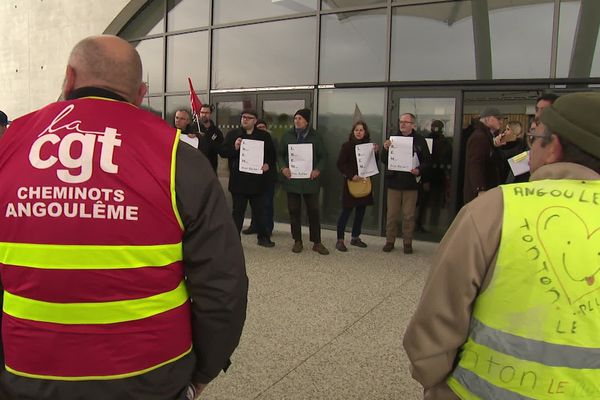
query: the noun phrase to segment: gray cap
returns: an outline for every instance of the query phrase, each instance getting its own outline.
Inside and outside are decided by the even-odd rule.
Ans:
[[[480,114],[480,118],[482,118],[492,116],[501,119],[503,118],[503,115],[498,108],[492,107],[487,107],[482,110]]]

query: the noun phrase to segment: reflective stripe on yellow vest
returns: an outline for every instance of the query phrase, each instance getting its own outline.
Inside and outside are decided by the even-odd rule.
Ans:
[[[460,352],[458,365],[448,381],[448,385],[461,399],[600,399],[600,313],[600,218],[600,182],[564,181],[550,180],[503,186],[504,214],[501,240],[495,269],[489,285],[475,301],[469,337]]]
[[[0,243],[0,263],[5,265],[24,266],[32,268],[49,269],[127,269],[148,266],[161,267],[182,260],[182,248],[180,243],[161,245],[137,246],[115,245],[56,245],[20,243],[5,243]]]
[[[142,319],[170,310],[183,304],[189,297],[183,280],[174,290],[152,296],[139,299],[102,302],[74,303],[54,303],[35,300],[15,295],[5,291],[4,296],[3,311],[11,316],[34,321],[67,324],[106,324],[124,322]]]

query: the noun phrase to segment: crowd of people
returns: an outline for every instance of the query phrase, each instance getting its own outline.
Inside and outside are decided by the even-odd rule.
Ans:
[[[300,253],[304,247],[301,230],[302,202],[305,206],[309,225],[309,239],[312,244],[312,250],[322,255],[328,255],[329,251],[322,242],[321,233],[319,195],[322,184],[321,175],[326,165],[328,154],[321,135],[311,127],[311,109],[299,109],[294,115],[294,127],[283,134],[279,142],[270,134],[266,122],[260,119],[254,110],[243,110],[240,116],[240,126],[223,135],[210,118],[213,107],[205,103],[202,108],[198,131],[192,121],[189,110],[176,110],[174,124],[181,131],[181,135],[198,138],[197,148],[209,158],[215,170],[217,154],[228,161],[229,179],[228,189],[232,197],[232,216],[240,234],[256,234],[258,246],[269,247],[276,246],[271,239],[274,222],[274,201],[275,185],[278,181],[286,195],[294,253]],[[385,170],[383,174],[387,188],[387,206],[386,241],[382,249],[386,253],[393,250],[398,230],[398,222],[401,218],[404,254],[413,253],[412,240],[415,227],[418,193],[423,184],[420,179],[430,176],[432,163],[429,148],[423,136],[416,132],[416,116],[407,112],[399,117],[399,128],[384,144],[381,153],[378,145],[374,143],[370,151],[375,159],[382,162]],[[367,123],[359,119],[354,122],[347,141],[342,144],[337,161],[337,167],[343,179],[341,213],[338,219],[336,249],[341,252],[347,252],[344,236],[348,220],[354,210],[350,245],[365,249],[368,245],[360,239],[366,207],[373,204],[372,186],[369,176],[360,176],[356,152],[356,145],[372,143]],[[388,157],[394,136],[410,138],[412,149],[409,155],[417,160],[416,165],[403,171],[388,167]],[[262,166],[254,172],[240,169],[243,140],[252,140],[264,142],[259,153],[262,158]],[[310,165],[305,176],[294,175],[292,171],[294,162],[290,152],[297,145],[309,145],[308,157]],[[348,187],[357,182],[370,186],[367,192],[355,196]],[[242,225],[248,202],[250,204],[252,220],[250,226],[244,230]],[[438,140],[443,136],[443,122],[434,120],[432,127],[439,135]],[[204,126],[213,128],[212,138],[202,130]]]
[[[520,122],[512,120],[505,123],[503,115],[497,107],[486,107],[480,114],[480,119],[472,123],[465,131],[468,135],[465,157],[463,200],[465,204],[469,202],[481,194],[504,183],[515,183],[528,181],[529,173],[523,173],[516,176],[508,164],[509,159],[528,150],[524,128]],[[529,132],[533,132],[539,124],[541,112],[559,98],[556,94],[546,93],[537,98],[535,108],[535,114],[530,124]]]
[[[183,134],[200,139],[196,146],[208,157],[216,172],[217,154],[228,160],[230,177],[229,186],[233,201],[232,215],[240,232],[244,234],[257,234],[257,244],[268,248],[276,245],[271,239],[274,222],[274,203],[275,185],[279,182],[286,193],[293,245],[291,250],[297,254],[303,250],[300,219],[302,202],[305,204],[309,227],[309,239],[313,244],[311,249],[326,256],[329,252],[322,242],[319,209],[319,196],[322,172],[326,164],[328,155],[321,136],[311,125],[311,109],[300,109],[294,115],[294,127],[283,135],[279,143],[269,132],[266,122],[258,119],[255,110],[244,110],[240,117],[240,126],[224,135],[210,118],[214,107],[203,105],[197,130],[188,110],[178,110],[175,115],[175,125]],[[444,134],[444,122],[433,119],[427,138],[432,141],[429,147],[421,132],[417,132],[417,117],[411,113],[402,113],[399,117],[397,131],[389,133],[380,150],[376,143],[372,150],[378,162],[382,163],[382,178],[385,183],[386,215],[384,253],[394,250],[400,221],[403,253],[413,253],[412,240],[415,231],[426,232],[424,225],[425,213],[429,211],[433,220],[441,208],[447,205],[450,185],[450,175],[445,166],[451,164],[452,148]],[[479,195],[501,184],[525,182],[529,180],[529,172],[519,172],[516,176],[509,164],[509,159],[527,153],[526,133],[522,123],[515,120],[507,121],[497,107],[486,107],[464,132],[468,139],[466,144],[463,189],[463,204],[470,202]],[[343,179],[340,213],[337,223],[337,240],[334,247],[341,252],[346,252],[345,232],[350,216],[354,212],[351,234],[350,245],[362,248],[368,246],[360,238],[366,207],[373,204],[372,184],[369,177],[359,176],[356,152],[357,144],[372,143],[367,123],[360,119],[354,121],[348,140],[341,145],[336,165]],[[240,142],[244,139],[258,140],[265,143],[263,150],[264,163],[261,175],[239,171]],[[418,165],[408,170],[401,171],[388,168],[388,154],[395,137],[412,138],[412,151]],[[289,145],[310,144],[312,153],[312,169],[306,177],[292,176],[289,166]],[[535,114],[527,131],[532,132],[539,123],[540,113],[558,98],[555,94],[545,93],[536,100]],[[369,192],[357,197],[350,192],[349,185],[360,181],[372,188]],[[251,206],[252,222],[248,228],[241,229],[248,202]]]

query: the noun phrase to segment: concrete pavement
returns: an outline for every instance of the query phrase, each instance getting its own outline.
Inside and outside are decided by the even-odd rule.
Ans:
[[[419,297],[437,243],[415,242],[413,255],[403,255],[401,246],[390,253],[381,252],[385,237],[361,236],[368,247],[363,249],[347,244],[348,252],[344,253],[335,250],[335,232],[323,230],[323,242],[332,254],[323,256],[312,251],[307,232],[303,227],[305,251],[297,255],[291,252],[293,242],[287,225],[277,224],[273,237],[276,247],[270,249],[257,246],[255,235],[243,237],[250,287],[247,321],[240,345],[234,354],[231,368],[212,382],[201,398],[231,400],[253,399],[262,400],[299,399],[421,399],[421,388],[410,376],[406,357],[401,344],[403,333]]]

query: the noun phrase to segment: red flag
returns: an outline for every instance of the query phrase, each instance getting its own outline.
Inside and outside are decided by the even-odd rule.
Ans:
[[[192,83],[191,78],[188,77],[189,86],[190,94],[190,103],[192,112],[194,119],[198,121],[200,119],[198,119],[201,107],[202,107],[202,103],[198,97],[193,87]]]

